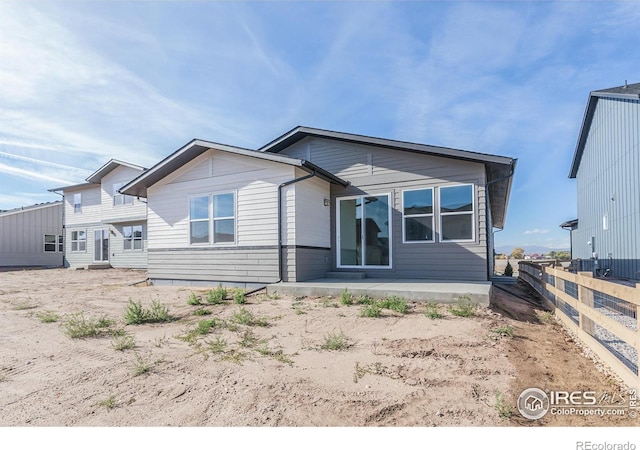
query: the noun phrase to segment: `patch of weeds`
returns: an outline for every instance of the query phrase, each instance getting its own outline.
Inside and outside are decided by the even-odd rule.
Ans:
[[[336,351],[343,350],[349,347],[349,342],[347,336],[342,332],[338,333],[332,333],[325,336],[324,341],[320,348],[323,350],[331,350]]]
[[[305,314],[307,313],[303,310],[301,308],[299,305],[294,305],[293,308],[295,312],[296,315],[300,315]]]
[[[139,354],[136,354],[136,360],[133,365],[133,376],[139,376],[144,374],[148,374],[151,370],[152,366],[149,362],[144,360]]]
[[[504,337],[510,337],[510,338],[514,337],[514,330],[512,326],[508,325],[502,325],[502,326],[492,329],[491,332]]]
[[[211,330],[217,326],[218,326],[218,321],[214,318],[206,320],[202,320],[198,322],[195,331],[195,333],[199,335],[204,335],[209,334]]]
[[[381,313],[381,309],[379,305],[375,303],[370,303],[372,304],[367,304],[361,309],[360,314],[361,317],[377,318],[380,317]]]
[[[236,364],[241,365],[244,360],[247,359],[247,354],[238,350],[234,349],[230,351],[225,353],[224,354],[222,358],[223,360],[232,362]]]
[[[267,294],[267,297],[271,300],[279,300],[280,298],[280,297],[277,292],[274,292],[270,294]]]
[[[545,324],[550,324],[555,322],[555,317],[553,313],[549,311],[546,311],[539,313],[538,316],[539,321]]]
[[[434,302],[430,302],[426,304],[426,308],[425,315],[429,318],[433,320],[438,319],[440,319],[444,317],[442,313],[440,313],[438,304]]]
[[[381,308],[388,309],[405,315],[408,311],[408,306],[407,302],[404,298],[395,296],[391,296],[379,301],[378,304]]]
[[[375,303],[375,299],[374,299],[370,297],[366,294],[360,295],[357,299],[356,303],[360,305],[371,305]]]
[[[112,395],[97,403],[97,406],[103,407],[110,410],[114,408],[118,405],[117,404],[116,396]]]
[[[99,335],[106,331],[104,329],[109,327],[114,323],[111,320],[104,318],[96,320],[97,319],[89,319],[85,318],[83,313],[77,313],[79,314],[74,314],[68,317],[63,326],[65,334],[71,338],[81,338],[94,337]]]
[[[498,390],[496,390],[495,394],[496,402],[494,406],[497,411],[500,418],[507,419],[511,417],[513,413],[511,405],[507,403],[506,397],[503,393]]]
[[[135,339],[130,335],[125,335],[123,336],[117,336],[113,338],[112,342],[112,346],[115,350],[120,351],[131,349],[135,347]]]
[[[261,342],[252,330],[248,329],[249,330],[245,330],[239,342],[240,346],[247,348],[252,348],[256,347],[259,343],[266,344],[266,340]]]
[[[257,326],[266,327],[269,323],[267,319],[262,317],[257,317],[253,315],[250,311],[243,307],[241,307],[237,312],[233,314],[231,320],[233,323],[250,326]]]
[[[156,300],[152,300],[151,305],[149,310],[145,321],[150,322],[156,323],[161,322],[168,322],[172,320],[168,307]]]
[[[236,289],[233,293],[233,300],[235,304],[245,304],[246,302],[246,291],[242,289]]]
[[[38,313],[37,312],[36,317],[43,323],[52,323],[56,322],[61,318],[58,314],[51,311],[43,311]]]
[[[197,316],[201,316],[210,315],[211,313],[211,311],[207,309],[203,308],[199,308],[193,312],[193,315]]]
[[[227,346],[227,341],[223,338],[219,336],[218,336],[212,341],[207,343],[207,349],[210,351],[215,354],[222,353],[224,352]]]
[[[155,338],[154,341],[154,346],[157,348],[159,348],[163,346],[164,345],[168,344],[169,340],[165,337],[167,336],[163,336],[162,338]]]
[[[199,305],[201,304],[200,300],[192,291],[188,299],[187,300],[187,304],[190,305],[194,306]]]
[[[456,305],[449,306],[449,311],[454,315],[460,317],[470,317],[474,316],[476,311],[477,305],[472,302],[468,296],[459,296]]]
[[[331,298],[327,297],[324,297],[320,303],[321,306],[325,308],[332,307],[336,307],[336,309],[339,305],[335,302],[333,302]]]
[[[29,301],[21,301],[13,305],[13,309],[16,310],[25,310],[37,308],[39,306],[36,304],[34,304]]]
[[[227,290],[223,287],[221,283],[220,283],[217,288],[209,291],[207,298],[207,302],[210,304],[219,304],[223,303],[226,298],[227,294]]]
[[[110,333],[112,337],[121,337],[127,335],[127,332],[122,328],[111,329]]]
[[[138,324],[142,324],[145,320],[146,316],[145,311],[140,301],[135,302],[130,298],[128,304],[125,310],[124,319],[124,323],[128,325]]]
[[[356,363],[355,368],[353,376],[353,382],[357,384],[359,380],[363,378],[367,373],[371,373],[367,369],[360,366],[358,361]]]
[[[341,303],[346,306],[352,305],[353,303],[353,298],[351,294],[352,293],[349,293],[347,288],[345,288],[341,295]]]

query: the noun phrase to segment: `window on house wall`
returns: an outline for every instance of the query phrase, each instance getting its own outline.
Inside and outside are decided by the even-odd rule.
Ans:
[[[221,194],[213,195],[213,233],[214,243],[233,243],[235,240],[235,195],[232,193]]]
[[[235,242],[235,226],[236,222],[235,213],[235,193],[228,193],[214,194],[210,196],[206,196],[194,197],[190,199],[190,244],[207,244],[230,243]]]
[[[64,251],[64,240],[63,235],[58,235],[58,252],[63,253]]]
[[[71,252],[86,252],[86,230],[80,230],[76,231],[71,231]]]
[[[199,197],[190,198],[190,244],[205,244],[209,243],[209,196],[203,196]]]
[[[440,231],[441,241],[470,241],[474,239],[474,204],[473,185],[467,184],[461,185],[439,187]]]
[[[82,194],[80,193],[75,193],[73,196],[74,213],[81,213],[82,211]]]
[[[45,234],[44,237],[44,252],[56,252],[56,242],[57,236],[55,235],[49,235]]]
[[[123,226],[124,251],[133,250],[142,250],[143,232],[143,225],[135,225],[133,226]]]
[[[113,202],[114,206],[129,205],[133,205],[133,197],[128,195],[121,194],[117,191],[122,188],[126,183],[122,182],[121,183],[117,183],[113,185]]]
[[[403,210],[403,242],[407,243],[414,242],[434,242],[433,188],[427,188],[425,189],[407,190],[402,192]]]

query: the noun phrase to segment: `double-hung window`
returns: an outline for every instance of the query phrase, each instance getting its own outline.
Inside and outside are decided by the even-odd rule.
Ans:
[[[76,231],[71,231],[71,252],[86,252],[86,230],[80,230]]]
[[[235,226],[236,222],[235,213],[235,193],[231,192],[204,196],[192,197],[190,200],[190,215],[189,219],[190,235],[190,244],[204,244],[235,243]]]
[[[424,188],[426,189],[407,190],[403,191],[402,195],[403,209],[403,242],[407,243],[420,242],[434,242],[434,221],[433,198],[433,188]]]
[[[56,251],[56,243],[57,235],[51,235],[45,234],[44,237],[44,252],[48,252],[47,253],[51,252],[55,253]]]
[[[121,182],[122,183],[117,183],[113,185],[113,202],[114,206],[127,205],[133,205],[133,197],[128,195],[120,194],[118,191],[127,183]]]
[[[132,250],[137,251],[142,250],[143,232],[143,225],[135,225],[131,226],[123,226],[123,249],[126,251]]]
[[[82,194],[80,193],[77,193],[73,194],[73,201],[74,213],[81,213],[82,211]]]
[[[472,241],[474,238],[474,194],[473,185],[469,184],[446,186],[439,188],[440,233],[440,240],[457,242],[466,241]]]

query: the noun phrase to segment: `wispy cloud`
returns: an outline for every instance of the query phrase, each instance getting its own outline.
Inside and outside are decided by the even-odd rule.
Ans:
[[[528,230],[524,231],[523,234],[526,235],[545,234],[549,233],[549,230],[547,229],[542,229],[534,228],[536,229]]]

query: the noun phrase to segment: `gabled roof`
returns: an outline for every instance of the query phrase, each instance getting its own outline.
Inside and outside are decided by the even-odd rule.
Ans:
[[[626,85],[594,91],[590,92],[579,134],[569,175],[569,178],[575,178],[577,174],[590,128],[599,98],[604,98],[640,101],[640,83],[630,84],[624,84]]]
[[[268,153],[277,153],[303,139],[309,137],[316,137],[383,148],[431,155],[485,164],[486,169],[490,201],[492,224],[498,228],[503,228],[507,210],[513,175],[517,160],[507,157],[444,147],[388,139],[334,131],[298,126],[259,149],[260,151]]]
[[[70,185],[58,187],[50,189],[47,190],[50,192],[55,192],[69,190],[81,189],[87,187],[92,187],[99,186],[99,183],[79,183],[81,184]]]
[[[142,197],[146,197],[147,189],[190,161],[211,149],[233,154],[299,167],[324,179],[329,182],[345,186],[350,183],[307,161],[280,155],[269,154],[257,151],[198,139],[194,139],[167,157],[120,189],[120,193]]]
[[[112,159],[104,165],[86,179],[89,183],[100,183],[103,177],[118,167],[123,166],[135,169],[135,170],[142,171],[147,170],[144,167],[122,161],[114,159]]]
[[[12,209],[10,210],[0,210],[0,216],[5,216],[18,213],[45,208],[58,206],[62,204],[62,200],[57,200],[57,201],[41,203]]]

